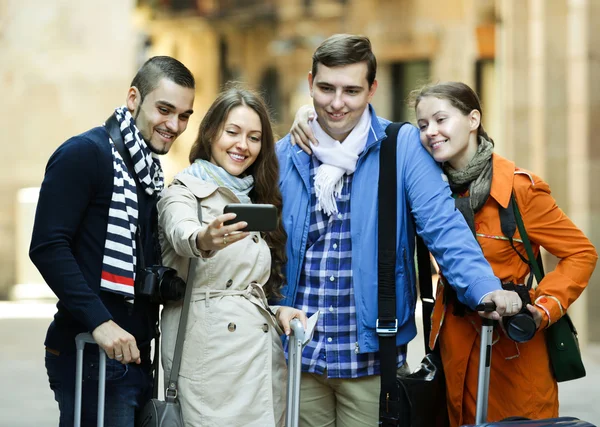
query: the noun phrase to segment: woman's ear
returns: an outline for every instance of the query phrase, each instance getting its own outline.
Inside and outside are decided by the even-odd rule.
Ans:
[[[481,114],[477,109],[473,109],[469,115],[470,129],[473,130],[477,131],[481,123]]]

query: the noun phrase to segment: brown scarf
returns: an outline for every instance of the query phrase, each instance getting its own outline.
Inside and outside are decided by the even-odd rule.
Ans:
[[[443,164],[443,170],[448,177],[450,186],[453,193],[458,194],[462,193],[468,189],[471,209],[475,213],[482,208],[488,198],[490,193],[492,173],[492,163],[491,159],[494,147],[492,143],[486,139],[480,136],[478,148],[475,155],[464,169],[456,170],[447,162]]]

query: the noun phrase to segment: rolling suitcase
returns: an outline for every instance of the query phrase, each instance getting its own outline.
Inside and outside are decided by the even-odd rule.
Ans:
[[[76,361],[76,373],[75,396],[74,421],[74,427],[81,427],[82,386],[83,384],[83,351],[86,343],[97,345],[95,341],[90,333],[80,333],[75,337],[77,350]],[[98,394],[97,427],[104,427],[104,422],[105,385],[106,371],[106,355],[103,348],[99,347],[99,369]]]
[[[480,361],[478,375],[477,406],[476,409],[476,425],[465,425],[461,427],[596,427],[594,424],[571,417],[562,417],[539,420],[530,420],[525,418],[515,417],[495,422],[487,422],[487,417],[488,397],[490,382],[490,373],[492,353],[492,336],[494,324],[493,320],[483,318],[480,339]],[[477,307],[476,310],[490,312],[494,311],[496,307],[494,303],[486,303]]]

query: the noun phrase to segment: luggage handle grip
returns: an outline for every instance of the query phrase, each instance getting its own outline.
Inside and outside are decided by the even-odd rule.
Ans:
[[[83,371],[83,351],[86,344],[97,344],[90,333],[80,333],[75,337],[77,352],[76,378],[75,391],[74,426],[80,427],[81,423],[82,389]],[[102,348],[98,345],[99,351],[99,363],[98,396],[97,427],[103,427],[104,423],[105,384],[106,376],[106,354]]]
[[[303,326],[299,319],[295,318],[290,321],[290,327],[292,330],[292,332],[297,339],[302,343],[304,340],[305,331]]]
[[[482,303],[476,306],[475,309],[476,311],[480,311],[488,313],[492,312],[496,310],[496,304],[492,301],[488,302]]]

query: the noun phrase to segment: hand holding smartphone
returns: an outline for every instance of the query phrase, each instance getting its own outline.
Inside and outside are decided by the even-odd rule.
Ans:
[[[223,225],[230,225],[242,221],[244,221],[249,225],[240,231],[261,231],[265,232],[274,231],[277,225],[277,210],[275,206],[270,204],[229,204],[224,207],[223,213],[236,213],[236,218],[230,221],[226,221]]]

